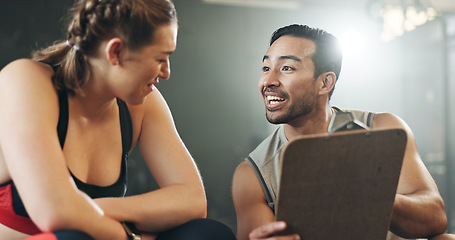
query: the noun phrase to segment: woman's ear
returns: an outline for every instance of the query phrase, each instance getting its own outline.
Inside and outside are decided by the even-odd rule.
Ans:
[[[321,95],[324,94],[329,94],[330,92],[334,87],[337,79],[336,80],[336,76],[334,72],[327,72],[320,75],[320,76],[322,83],[319,92]]]
[[[119,65],[121,62],[121,55],[124,51],[125,47],[123,40],[119,38],[112,38],[107,42],[105,50],[105,53],[107,56],[108,61],[113,65]]]

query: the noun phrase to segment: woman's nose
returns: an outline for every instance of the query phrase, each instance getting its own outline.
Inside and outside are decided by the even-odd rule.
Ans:
[[[161,71],[158,77],[163,80],[165,80],[169,79],[170,75],[170,63],[168,59],[167,62],[163,63],[161,66]]]

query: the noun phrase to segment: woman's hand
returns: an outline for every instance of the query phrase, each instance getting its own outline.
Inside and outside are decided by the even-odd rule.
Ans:
[[[265,225],[263,225],[253,230],[249,235],[250,240],[267,240],[265,239],[272,240],[300,240],[300,236],[296,234],[283,236],[272,236],[275,234],[282,231],[286,228],[286,223],[281,221],[277,221],[279,222],[272,222]]]

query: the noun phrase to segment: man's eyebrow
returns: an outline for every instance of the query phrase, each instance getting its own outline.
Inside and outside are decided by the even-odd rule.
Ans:
[[[293,55],[286,55],[282,56],[278,59],[288,59],[293,60],[298,62],[302,62],[303,61],[299,58]]]
[[[285,56],[280,56],[279,58],[280,60],[284,59],[288,59],[293,60],[298,62],[302,62],[303,61],[299,58],[293,55],[283,55]],[[263,58],[263,63],[266,59],[270,59],[271,58],[267,55],[266,54]]]

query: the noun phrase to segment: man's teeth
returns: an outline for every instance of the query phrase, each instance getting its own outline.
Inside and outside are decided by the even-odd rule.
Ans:
[[[266,97],[270,104],[275,104],[279,102],[279,101],[283,101],[286,99],[276,96],[268,96]]]
[[[282,101],[285,99],[277,96],[267,96],[267,100],[270,101]]]
[[[275,104],[281,101],[284,101],[284,98],[281,98],[277,96],[267,96],[267,102],[268,100],[270,104]]]

